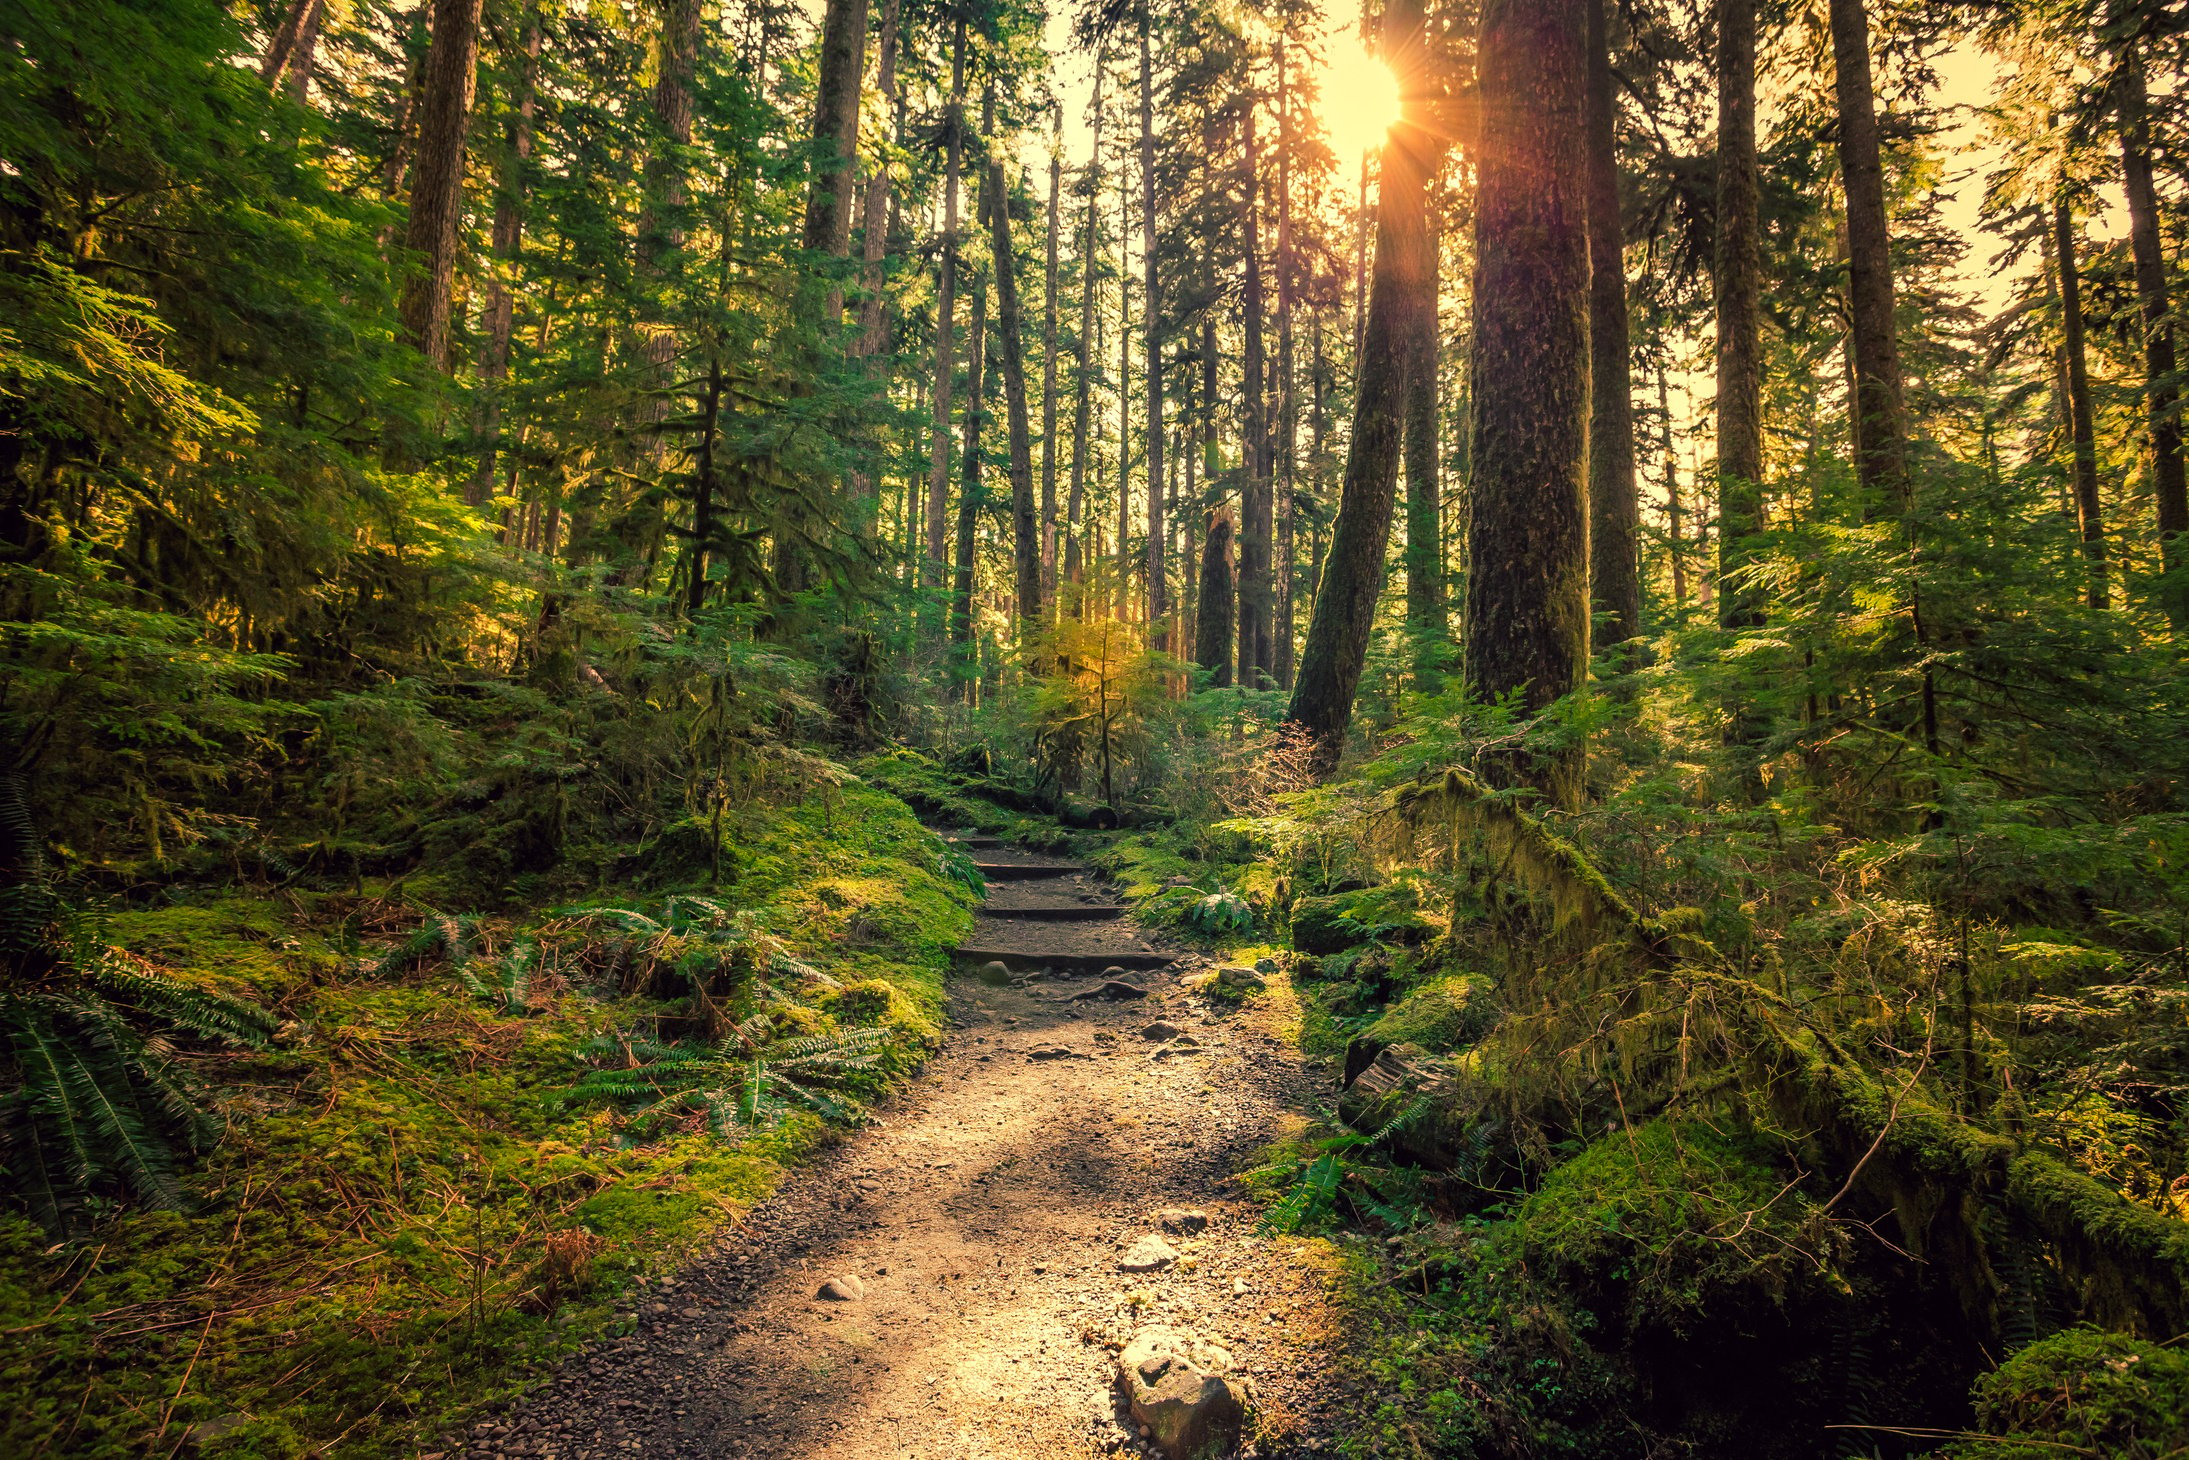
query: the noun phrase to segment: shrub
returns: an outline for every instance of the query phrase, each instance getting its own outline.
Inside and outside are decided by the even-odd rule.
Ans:
[[[1975,1428],[1982,1433],[1952,1448],[1957,1460],[2050,1460],[2065,1453],[2137,1460],[2189,1452],[2189,1356],[2153,1342],[2088,1327],[2054,1335],[2018,1351],[1974,1385]]]

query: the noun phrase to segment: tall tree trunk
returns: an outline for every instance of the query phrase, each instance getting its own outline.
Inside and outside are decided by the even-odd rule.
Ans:
[[[1418,689],[1433,693],[1439,686],[1449,647],[1449,628],[1445,599],[1439,450],[1437,277],[1440,246],[1440,222],[1432,205],[1424,208],[1431,307],[1409,320],[1409,337],[1402,347],[1409,352],[1404,426],[1406,625],[1414,647],[1414,675]]]
[[[1524,708],[1537,712],[1583,683],[1589,647],[1586,475],[1590,380],[1585,102],[1587,57],[1583,0],[1488,0],[1482,22],[1479,54],[1482,111],[1474,279],[1472,506],[1465,636],[1468,678],[1480,699],[1495,700],[1518,691]],[[1566,750],[1522,770],[1556,805],[1577,805],[1581,791],[1580,756]]]
[[[1763,528],[1761,403],[1759,193],[1755,122],[1757,30],[1755,0],[1718,0],[1718,152],[1716,253],[1718,550],[1719,620],[1726,629],[1753,627],[1764,622],[1763,594],[1738,578],[1753,556],[1753,536]]]
[[[1119,409],[1116,557],[1116,590],[1115,615],[1120,621],[1127,620],[1131,570],[1130,514],[1131,448],[1130,393],[1133,336],[1130,313],[1130,219],[1133,201],[1129,163],[1121,148],[1119,211],[1120,226],[1118,275],[1120,288],[1118,401]]]
[[[1354,377],[1357,391],[1361,375],[1368,306],[1368,287],[1369,279],[1368,246],[1370,215],[1367,206],[1370,170],[1370,154],[1364,151],[1361,161],[1357,196],[1354,319],[1353,331]]]
[[[523,51],[514,110],[501,165],[492,228],[493,268],[489,280],[485,314],[486,331],[479,358],[480,384],[474,425],[480,442],[480,456],[466,498],[475,507],[486,505],[492,495],[500,442],[503,402],[511,355],[514,319],[513,284],[520,255],[525,204],[523,169],[532,152],[539,56],[542,36],[538,7],[533,3],[525,10]]]
[[[1212,687],[1225,688],[1233,684],[1232,656],[1233,610],[1235,601],[1234,566],[1232,552],[1234,527],[1228,506],[1209,509],[1198,580],[1194,661],[1212,674]]]
[[[1075,349],[1075,405],[1072,461],[1065,519],[1064,572],[1072,581],[1080,581],[1082,570],[1080,531],[1082,522],[1091,439],[1092,385],[1096,358],[1097,277],[1103,96],[1106,51],[1098,49],[1092,101],[1091,156],[1081,179],[1087,198],[1080,266],[1080,317]]]
[[[828,0],[824,14],[811,140],[813,148],[812,171],[803,231],[803,245],[808,251],[842,259],[848,252],[868,20],[868,0]],[[831,323],[841,317],[841,285],[832,288],[826,318]]]
[[[2109,577],[2097,465],[2074,227],[2070,204],[2064,194],[2055,200],[2053,218],[2065,361],[2067,414],[2073,451],[2073,489],[2086,573],[2085,598],[2090,608],[2105,609],[2109,602]]]
[[[1057,401],[1058,379],[1057,359],[1059,258],[1062,156],[1062,107],[1058,108],[1052,137],[1045,249],[1043,352],[1042,454],[1041,461],[1039,571],[1041,600],[1046,609],[1054,607],[1057,583]]]
[[[1149,642],[1153,644],[1170,612],[1164,545],[1162,486],[1164,472],[1163,384],[1161,359],[1162,315],[1158,270],[1156,185],[1150,0],[1142,0],[1138,11],[1140,92],[1139,103],[1141,193],[1144,289],[1146,473],[1147,489],[1146,601]]]
[[[896,208],[888,161],[875,164],[867,180],[861,205],[862,259],[856,354],[863,358],[879,354],[885,342],[883,289],[886,257]],[[893,114],[892,144],[901,144],[904,125],[904,102],[895,76],[902,28],[900,0],[885,0],[879,22],[877,90],[889,103]]]
[[[1424,45],[1422,0],[1391,0],[1384,18],[1386,54],[1403,85],[1404,117],[1383,149],[1373,284],[1359,358],[1359,384],[1341,501],[1287,716],[1310,740],[1313,766],[1323,775],[1335,770],[1363,668],[1383,576],[1400,454],[1409,354],[1403,346],[1422,311],[1435,309],[1424,191],[1441,149],[1429,117],[1434,83]],[[1544,189],[1561,187],[1571,171],[1537,180]],[[1497,173],[1494,160],[1483,158],[1485,181]],[[1485,42],[1494,35],[1485,17]]]
[[[308,82],[310,66],[306,35],[316,37],[325,0],[293,0],[270,41],[260,67],[261,78],[270,88],[276,86],[293,59],[303,50],[308,53],[302,68]]]
[[[1265,359],[1263,328],[1265,305],[1260,255],[1259,210],[1259,160],[1256,130],[1256,105],[1250,97],[1244,113],[1244,213],[1243,218],[1244,282],[1242,306],[1243,347],[1241,373],[1242,478],[1239,569],[1239,682],[1249,689],[1264,689],[1269,680],[1273,606],[1270,581],[1271,526]]]
[[[430,35],[433,7],[421,3],[414,12],[405,48],[409,57],[398,108],[392,123],[392,139],[381,177],[381,196],[391,202],[403,196],[416,143],[416,127],[426,80],[426,67],[431,48]],[[384,252],[396,236],[392,222],[378,235],[378,245]]]
[[[1000,152],[990,150],[983,198],[991,234],[998,310],[997,331],[1005,390],[1013,519],[1016,606],[1022,636],[1036,632],[1044,616],[1040,535],[1032,468],[1028,393],[1025,375],[1021,309],[1010,228],[1008,188]]]
[[[986,505],[986,492],[982,469],[980,436],[984,420],[986,297],[985,283],[976,278],[969,303],[968,388],[962,424],[961,485],[953,562],[950,627],[954,663],[968,702],[974,697],[977,683],[974,660],[973,605],[976,583],[976,538],[979,515]]]
[[[963,148],[966,19],[961,11],[953,27],[950,92],[945,115],[946,168],[942,258],[938,288],[931,446],[926,528],[930,584],[936,582],[947,556],[947,513],[950,458],[950,424],[954,368],[954,306],[958,267],[958,210]]]
[[[2160,228],[2159,202],[2153,181],[2146,81],[2139,43],[2131,38],[2123,48],[2118,100],[2124,179],[2129,206],[2131,243],[2143,332],[2152,477],[2162,569],[2172,579],[2163,594],[2163,606],[2177,639],[2189,630],[2189,582],[2178,580],[2189,568],[2189,485],[2185,485],[2181,427],[2177,409],[2176,354]]]
[[[426,65],[406,246],[422,263],[402,295],[401,316],[406,336],[437,371],[447,369],[452,289],[458,248],[468,122],[474,94],[482,0],[433,0],[433,37]]]
[[[1610,63],[1606,0],[1586,0],[1588,60],[1588,194],[1591,273],[1591,406],[1589,474],[1591,589],[1594,610],[1603,616],[1598,641],[1600,649],[1622,644],[1640,633],[1642,603],[1639,557],[1639,516],[1629,356],[1629,327],[1616,149],[1617,102]]]
[[[1905,515],[1910,499],[1905,423],[1879,132],[1875,110],[1864,0],[1829,0],[1838,111],[1838,151],[1846,202],[1849,278],[1856,386],[1855,415],[1859,425],[1856,467],[1868,518]]]
[[[1687,601],[1686,550],[1684,531],[1684,513],[1680,493],[1678,461],[1669,407],[1669,367],[1660,363],[1658,379],[1660,446],[1663,455],[1668,526],[1668,552],[1675,608],[1684,610]]]
[[[1279,124],[1277,273],[1279,354],[1278,453],[1276,478],[1275,599],[1271,668],[1278,687],[1290,689],[1295,675],[1295,624],[1294,577],[1298,426],[1293,308],[1296,295],[1296,261],[1291,216],[1291,163],[1294,140],[1285,42],[1281,39],[1276,48]]]

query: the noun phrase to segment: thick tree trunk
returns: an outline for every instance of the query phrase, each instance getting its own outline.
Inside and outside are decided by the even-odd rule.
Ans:
[[[1244,241],[1243,346],[1241,374],[1242,475],[1238,627],[1239,683],[1248,688],[1263,689],[1271,679],[1272,595],[1270,581],[1270,486],[1263,320],[1265,305],[1260,255],[1259,210],[1259,163],[1254,105],[1250,102],[1244,116],[1245,167],[1243,234]]]
[[[2103,610],[2109,603],[2109,576],[2096,455],[2074,225],[2070,206],[2064,195],[2055,201],[2053,219],[2061,307],[2067,414],[2073,453],[2073,490],[2086,574],[2085,593],[2088,606]]]
[[[1234,530],[1230,509],[1221,507],[1208,511],[1198,579],[1194,661],[1210,672],[1212,687],[1223,688],[1233,685],[1233,612],[1236,594],[1235,569],[1232,553]]]
[[[938,288],[930,470],[926,522],[929,574],[923,575],[930,584],[937,582],[947,551],[950,429],[954,368],[954,306],[958,267],[958,207],[962,166],[966,22],[961,12],[953,28],[950,92],[945,114],[946,154],[942,256]]]
[[[474,94],[482,0],[433,0],[433,36],[427,61],[419,118],[417,157],[405,246],[420,258],[420,268],[405,287],[400,315],[406,336],[436,370],[446,370],[453,280],[458,249],[468,123]]]
[[[1028,391],[1025,376],[1021,308],[1010,228],[1007,184],[1000,155],[991,152],[983,196],[991,234],[998,310],[998,341],[1005,391],[1013,520],[1016,607],[1022,636],[1036,632],[1044,616],[1041,567],[1041,546],[1032,469]]]
[[[1629,357],[1629,327],[1616,149],[1617,102],[1610,63],[1606,0],[1586,0],[1588,60],[1588,193],[1591,270],[1591,405],[1589,482],[1592,607],[1603,618],[1596,635],[1599,648],[1622,644],[1640,633],[1642,598],[1639,561],[1639,513]]]
[[[1406,544],[1404,558],[1406,581],[1406,626],[1414,648],[1414,674],[1417,688],[1432,693],[1439,686],[1450,648],[1444,577],[1438,400],[1438,319],[1435,305],[1440,244],[1439,223],[1433,207],[1424,208],[1430,276],[1430,308],[1409,320],[1404,446]]]
[[[886,162],[874,166],[867,180],[861,205],[862,261],[856,354],[866,358],[879,354],[885,342],[883,288],[890,229],[895,207],[889,167]],[[902,142],[904,107],[895,76],[901,33],[900,0],[884,0],[879,22],[877,90],[890,103],[894,117],[893,142]]]
[[[1278,454],[1276,475],[1275,604],[1272,632],[1271,669],[1279,688],[1290,689],[1296,676],[1294,578],[1298,419],[1293,308],[1297,290],[1291,210],[1293,132],[1286,47],[1281,39],[1276,48],[1277,96],[1279,115],[1277,284],[1278,299]]]
[[[2156,193],[2153,180],[2147,93],[2142,57],[2136,42],[2130,41],[2121,59],[2119,103],[2123,170],[2130,215],[2130,235],[2143,331],[2153,491],[2163,572],[2173,577],[2189,571],[2189,484],[2185,484],[2181,426],[2177,410],[2176,354]],[[2163,606],[2177,639],[2189,630],[2189,582],[2175,581],[2164,591]]]
[[[1400,457],[1409,352],[1403,347],[1421,312],[1435,309],[1424,194],[1441,146],[1428,124],[1434,83],[1424,51],[1422,0],[1392,0],[1384,15],[1386,53],[1405,90],[1405,118],[1384,145],[1373,284],[1359,358],[1359,386],[1341,501],[1287,716],[1310,738],[1315,769],[1326,775],[1336,768],[1361,675],[1382,583]],[[1538,179],[1545,190],[1566,186],[1570,171]],[[1483,158],[1486,179],[1498,170],[1490,157]]]
[[[840,258],[848,253],[868,18],[868,0],[828,0],[824,15],[811,138],[813,150],[811,180],[804,223],[803,244],[808,251]],[[841,293],[832,289],[830,319],[840,317]]]
[[[527,7],[524,24],[524,57],[519,73],[516,101],[499,175],[492,229],[493,268],[489,280],[479,364],[480,384],[475,425],[480,444],[479,460],[467,490],[467,500],[475,507],[484,506],[492,496],[501,434],[504,391],[511,357],[514,317],[513,284],[520,255],[525,204],[523,171],[531,154],[542,30],[537,5]]]
[[[1158,271],[1157,222],[1150,0],[1142,0],[1138,15],[1140,92],[1139,105],[1144,294],[1146,471],[1147,491],[1146,602],[1149,643],[1154,644],[1170,612],[1165,557],[1162,487],[1164,471],[1163,387],[1161,357],[1162,315]]]
[[[267,51],[261,62],[261,79],[271,88],[276,86],[294,57],[306,53],[302,69],[308,83],[310,65],[306,35],[316,38],[325,0],[293,0],[269,43]]]
[[[1483,85],[1474,282],[1472,506],[1465,636],[1468,678],[1480,698],[1493,701],[1517,692],[1526,711],[1539,711],[1583,683],[1589,646],[1586,484],[1589,380],[1585,95],[1587,64],[1583,0],[1490,0],[1484,10],[1479,57]],[[1574,805],[1580,797],[1580,756],[1569,751],[1522,769],[1558,805]]]
[[[1718,157],[1716,242],[1718,555],[1719,623],[1730,630],[1761,625],[1765,607],[1761,590],[1738,579],[1753,555],[1753,537],[1763,526],[1761,415],[1759,193],[1755,122],[1756,0],[1718,0]]]
[[[1905,422],[1879,133],[1875,109],[1864,0],[1829,0],[1838,111],[1838,150],[1845,196],[1856,395],[1853,413],[1859,424],[1856,466],[1867,517],[1904,516],[1910,504]]]
[[[1057,360],[1060,204],[1062,160],[1062,111],[1059,107],[1052,141],[1045,249],[1043,345],[1043,379],[1039,562],[1040,598],[1046,610],[1054,608],[1057,582],[1057,401],[1058,379]]]

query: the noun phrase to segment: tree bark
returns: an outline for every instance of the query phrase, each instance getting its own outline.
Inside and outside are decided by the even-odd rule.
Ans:
[[[1041,546],[1032,469],[1028,393],[1025,375],[1021,309],[1010,228],[1007,182],[1000,153],[990,151],[983,197],[991,233],[998,310],[997,329],[1005,391],[1014,533],[1015,593],[1021,635],[1032,635],[1044,617],[1041,566]]]
[[[2109,575],[2097,465],[2074,227],[2071,206],[2064,195],[2055,200],[2053,218],[2066,372],[2066,404],[2073,454],[2073,488],[2086,576],[2085,594],[2088,607],[2105,610],[2109,602]]]
[[[1297,484],[1298,412],[1293,309],[1297,293],[1295,247],[1291,216],[1291,164],[1294,139],[1285,43],[1281,39],[1276,48],[1279,123],[1277,268],[1279,352],[1278,452],[1276,497],[1275,602],[1271,669],[1279,687],[1289,689],[1296,675],[1294,573]]]
[[[872,167],[861,205],[862,261],[858,340],[854,350],[861,358],[879,355],[885,341],[883,285],[894,198],[889,168],[886,162]],[[879,23],[877,90],[890,103],[895,117],[893,141],[902,142],[903,103],[895,76],[901,33],[900,0],[885,0]]]
[[[1628,313],[1616,147],[1617,102],[1610,63],[1606,0],[1586,0],[1588,63],[1588,195],[1591,272],[1591,403],[1589,481],[1592,608],[1602,616],[1597,647],[1610,648],[1636,637],[1640,633],[1642,598],[1638,550],[1639,527]]]
[[[1846,201],[1849,277],[1856,391],[1853,413],[1859,424],[1856,466],[1867,518],[1905,515],[1910,503],[1905,423],[1879,132],[1876,118],[1864,0],[1829,0],[1838,111],[1838,152]]]
[[[1130,530],[1131,432],[1130,409],[1130,380],[1134,339],[1130,319],[1130,218],[1133,202],[1129,162],[1121,153],[1119,210],[1120,230],[1119,246],[1120,324],[1118,393],[1119,423],[1116,540],[1116,591],[1115,614],[1121,622],[1128,617],[1131,569]]]
[[[479,31],[483,0],[433,0],[433,36],[426,64],[406,247],[419,257],[421,266],[407,284],[402,297],[401,316],[406,336],[438,372],[447,370],[452,288],[459,240],[468,123],[475,90]]]
[[[962,159],[966,21],[961,11],[953,28],[950,92],[945,114],[946,156],[943,250],[938,288],[930,470],[926,520],[929,573],[922,576],[932,585],[937,582],[948,550],[948,492],[950,461],[950,420],[954,380],[954,313],[958,263],[958,209]]]
[[[1589,646],[1586,474],[1590,371],[1585,102],[1587,58],[1582,0],[1491,0],[1484,10],[1479,55],[1482,109],[1474,281],[1472,504],[1465,639],[1468,677],[1479,698],[1495,701],[1516,693],[1525,711],[1539,711],[1583,683]],[[1569,749],[1518,769],[1560,806],[1579,803],[1580,755]]]
[[[808,251],[841,258],[848,254],[855,165],[868,24],[868,0],[828,0],[824,14],[811,140],[813,149],[812,171],[803,231],[803,245]],[[841,287],[831,289],[830,323],[841,317]]]
[[[1259,161],[1254,100],[1250,97],[1244,113],[1244,284],[1242,305],[1244,342],[1241,362],[1242,490],[1238,576],[1239,594],[1238,628],[1239,682],[1247,688],[1262,689],[1270,682],[1273,602],[1270,587],[1270,489],[1263,320],[1265,304],[1260,255],[1259,208]]]
[[[270,88],[275,87],[295,56],[302,52],[306,55],[302,69],[308,82],[310,65],[307,35],[316,38],[324,0],[295,0],[285,13],[281,24],[271,38],[260,68],[261,78]]]
[[[1166,571],[1162,489],[1164,461],[1163,391],[1161,356],[1162,317],[1158,270],[1156,184],[1150,0],[1141,0],[1138,17],[1140,154],[1144,289],[1146,471],[1147,489],[1146,601],[1149,642],[1154,644],[1170,611]]]
[[[479,369],[480,384],[475,425],[480,444],[479,459],[466,494],[471,506],[484,506],[492,497],[501,433],[503,399],[511,357],[514,317],[513,282],[520,257],[525,206],[524,169],[532,151],[538,72],[542,33],[537,4],[527,7],[524,23],[524,58],[519,72],[516,100],[500,170],[492,229],[493,266],[488,286]]]
[[[1435,84],[1425,55],[1422,0],[1392,0],[1384,15],[1386,54],[1402,82],[1405,113],[1383,150],[1374,277],[1359,357],[1359,385],[1341,500],[1287,715],[1309,738],[1316,773],[1327,775],[1336,768],[1363,668],[1382,581],[1399,464],[1409,353],[1402,345],[1420,312],[1435,308],[1423,194],[1442,147],[1430,124]],[[1571,171],[1540,180],[1547,187],[1564,187]],[[1485,180],[1497,169],[1484,157]],[[1501,0],[1491,0],[1489,15],[1497,14]],[[1484,40],[1493,34],[1486,14]]]
[[[986,292],[982,282],[976,280],[969,303],[968,388],[962,425],[961,486],[953,562],[950,631],[957,671],[963,678],[962,691],[969,702],[974,697],[977,681],[973,663],[973,605],[976,571],[976,537],[979,514],[986,504],[980,445],[985,375]]]
[[[1062,107],[1058,107],[1051,150],[1045,248],[1043,346],[1042,458],[1041,463],[1039,570],[1041,601],[1046,609],[1054,608],[1057,580],[1057,398],[1058,380],[1057,359],[1060,204],[1062,160]]]
[[[1719,622],[1726,629],[1752,628],[1765,620],[1762,592],[1738,578],[1753,556],[1753,536],[1764,527],[1762,495],[1759,194],[1755,123],[1757,26],[1755,0],[1718,0],[1718,152],[1716,256],[1718,552]]]
[[[2159,221],[2159,204],[2153,180],[2147,92],[2142,57],[2136,41],[2130,40],[2124,47],[2120,72],[2119,108],[2124,179],[2129,207],[2131,244],[2143,332],[2152,477],[2162,569],[2171,579],[2184,572],[2189,559],[2189,487],[2182,456],[2182,434],[2177,408],[2176,355]],[[2189,631],[2189,582],[2173,581],[2162,592],[2163,606],[2176,638]]]
[[[1080,536],[1090,444],[1097,296],[1096,277],[1100,189],[1100,163],[1103,115],[1104,52],[1098,51],[1092,100],[1091,157],[1082,177],[1087,199],[1080,270],[1080,318],[1075,350],[1075,404],[1073,454],[1065,519],[1064,572],[1072,581],[1079,581],[1082,571]]]
[[[1212,687],[1225,688],[1233,684],[1232,654],[1233,614],[1236,592],[1232,551],[1234,530],[1230,509],[1221,507],[1208,511],[1199,573],[1194,658],[1197,664],[1210,672]]]
[[[1438,411],[1438,319],[1435,305],[1440,244],[1439,223],[1432,208],[1425,208],[1430,307],[1410,320],[1404,433],[1406,624],[1412,642],[1416,688],[1433,693],[1439,686],[1449,644],[1444,581]]]

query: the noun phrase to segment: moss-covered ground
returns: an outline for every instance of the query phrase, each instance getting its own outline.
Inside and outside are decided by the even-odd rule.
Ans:
[[[671,989],[632,987],[610,959],[544,956],[518,997],[479,998],[433,957],[398,975],[371,975],[371,955],[419,925],[423,898],[371,884],[361,891],[175,890],[166,904],[114,912],[110,938],[123,949],[189,979],[255,999],[281,1018],[280,1035],[263,1051],[182,1056],[225,1120],[225,1140],[187,1174],[189,1209],[107,1211],[81,1241],[57,1242],[18,1217],[0,1227],[0,1455],[107,1457],[196,1451],[220,1456],[399,1456],[440,1449],[432,1439],[473,1408],[523,1386],[540,1363],[626,1321],[625,1291],[764,1197],[829,1128],[807,1115],[721,1137],[695,1115],[637,1133],[619,1111],[570,1100],[570,1088],[600,1060],[598,1036],[648,1028],[678,1013]],[[812,972],[792,992],[797,1029],[886,1028],[890,1054],[852,1095],[869,1097],[915,1063],[935,1036],[947,953],[969,926],[970,893],[903,801],[855,781],[665,835],[637,885],[596,885],[574,900],[643,907],[672,885],[706,882]],[[541,907],[479,922],[475,937],[489,947],[571,922]]]

